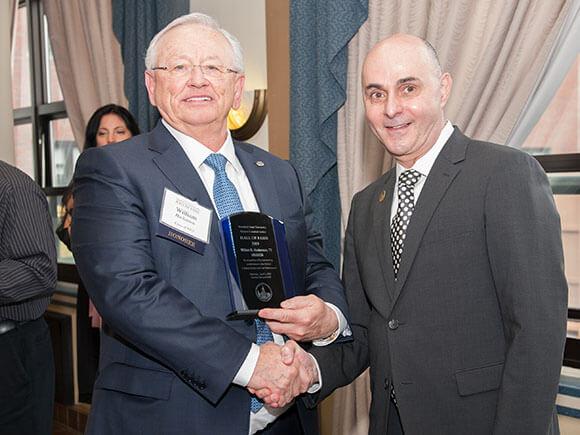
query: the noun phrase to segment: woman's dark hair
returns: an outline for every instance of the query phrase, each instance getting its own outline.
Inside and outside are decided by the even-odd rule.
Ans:
[[[61,203],[65,208],[69,199],[72,197],[73,193],[74,186],[73,185],[73,180],[71,180],[71,181],[64,192],[61,198]]]
[[[72,210],[68,210],[67,206],[68,201],[72,198],[73,192],[73,181],[71,181],[62,196],[61,203],[65,211],[61,219],[60,225],[55,230],[56,234],[61,241],[66,245],[69,250],[71,250],[71,243],[69,231],[68,229],[64,227],[65,222],[68,214],[72,217]]]
[[[140,130],[136,121],[132,114],[128,110],[121,106],[114,104],[108,104],[97,109],[88,121],[85,132],[85,140],[84,149],[96,147],[96,138],[101,120],[106,114],[114,114],[118,116],[122,119],[133,136],[140,134]]]

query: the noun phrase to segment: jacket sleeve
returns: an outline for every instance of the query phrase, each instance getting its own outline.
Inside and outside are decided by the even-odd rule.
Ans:
[[[319,392],[306,397],[307,406],[313,406],[321,401],[339,387],[349,384],[369,366],[368,339],[368,323],[371,316],[371,308],[366,298],[360,277],[355,243],[356,237],[356,195],[351,208],[345,239],[343,271],[343,278],[350,315],[349,325],[352,331],[352,340],[345,342],[337,342],[325,347],[311,348],[310,352],[317,360],[319,364],[322,378],[322,387]]]
[[[529,434],[544,434],[549,432],[557,393],[566,333],[567,301],[567,286],[564,274],[560,222],[546,175],[534,159],[524,153],[517,153],[515,159],[504,159],[490,178],[485,201],[485,226],[488,255],[502,316],[507,345],[506,355],[496,414],[494,434],[524,433]]]
[[[0,260],[0,304],[13,304],[28,299],[44,295],[48,296],[53,292],[56,284],[56,253],[55,242],[46,197],[37,185],[31,180],[27,180],[22,183],[21,177],[14,177],[11,181],[20,183],[16,185],[9,184],[0,198],[0,233],[2,242]]]

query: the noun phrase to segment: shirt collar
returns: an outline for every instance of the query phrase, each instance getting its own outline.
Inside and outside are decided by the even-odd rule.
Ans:
[[[419,158],[411,168],[421,173],[424,177],[428,176],[431,169],[441,151],[448,140],[453,133],[454,129],[450,121],[447,121],[442,129],[436,142],[426,154]],[[401,173],[408,169],[397,163],[396,166],[396,172],[397,180]]]
[[[171,126],[163,118],[162,120],[163,124],[177,141],[183,149],[195,168],[199,170],[207,157],[214,152],[192,137],[185,134]],[[236,171],[242,171],[241,165],[235,153],[235,149],[231,135],[228,129],[226,139],[220,148],[216,153],[223,154]]]

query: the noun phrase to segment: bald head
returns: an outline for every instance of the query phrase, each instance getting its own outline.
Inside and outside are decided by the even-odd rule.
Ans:
[[[445,123],[444,108],[451,90],[452,80],[450,75],[442,72],[435,50],[426,40],[407,34],[396,34],[379,42],[370,50],[363,65],[362,80],[366,116],[372,131],[399,163],[406,167],[410,167],[434,145]]]
[[[402,33],[397,33],[385,38],[377,43],[369,52],[365,60],[365,65],[368,59],[377,56],[396,56],[398,52],[402,54],[414,52],[423,58],[423,61],[431,66],[433,74],[438,77],[442,74],[442,70],[438,55],[431,43],[425,39],[413,35]]]

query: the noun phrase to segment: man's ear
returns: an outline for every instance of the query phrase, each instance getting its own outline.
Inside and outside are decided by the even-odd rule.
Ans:
[[[148,93],[149,100],[152,106],[156,106],[155,99],[155,92],[156,80],[154,75],[154,71],[146,70],[144,74],[145,81],[145,85]]]
[[[245,82],[245,76],[241,74],[240,73],[236,79],[235,78],[234,91],[234,96],[232,105],[232,109],[236,110],[240,107],[242,99],[244,86]]]
[[[440,104],[441,108],[444,108],[450,95],[453,81],[451,75],[447,72],[442,74],[440,81],[441,100]]]

